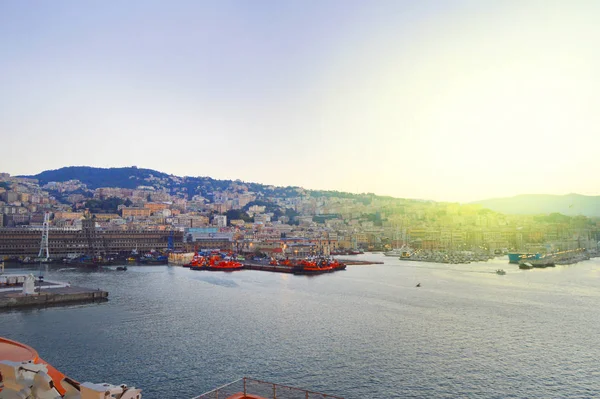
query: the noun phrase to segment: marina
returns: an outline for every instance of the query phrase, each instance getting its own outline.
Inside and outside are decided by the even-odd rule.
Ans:
[[[404,250],[398,259],[405,261],[413,261],[437,263],[456,264],[468,264],[474,262],[485,262],[493,259],[496,255],[485,253],[478,253],[470,251],[456,251],[434,250],[418,250],[414,251]]]

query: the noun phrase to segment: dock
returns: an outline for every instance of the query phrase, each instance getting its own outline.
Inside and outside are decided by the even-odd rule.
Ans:
[[[246,261],[242,263],[244,264],[244,269],[251,270],[256,270],[273,272],[288,273],[292,273],[292,266],[280,265],[272,265],[255,262],[250,262]]]
[[[347,265],[369,265],[384,264],[384,262],[380,261],[368,261],[362,260],[342,259],[338,259],[338,261]]]
[[[66,283],[50,281],[37,282],[33,293],[24,293],[23,282],[26,276],[18,275],[2,275],[6,281],[4,284],[0,284],[0,309],[7,309],[25,307],[47,306],[49,305],[84,302],[97,301],[106,301],[108,296],[108,292],[97,289],[91,289],[82,287],[72,286]]]

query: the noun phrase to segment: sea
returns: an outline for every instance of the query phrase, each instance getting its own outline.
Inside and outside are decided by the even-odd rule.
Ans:
[[[227,273],[189,270],[178,266],[129,266],[125,272],[108,269],[91,273],[67,268],[51,268],[43,271],[45,278],[108,291],[110,300],[104,302],[0,312],[0,336],[23,342],[37,349],[41,357],[70,377],[81,382],[124,384],[141,388],[143,398],[191,398],[244,376],[348,398],[600,398],[600,257],[573,265],[521,271],[505,257],[486,262],[457,265],[404,261],[379,254],[363,254],[352,259],[378,261],[384,264],[348,266],[346,270],[318,276],[302,276],[245,270]],[[507,275],[494,273],[501,267]]]

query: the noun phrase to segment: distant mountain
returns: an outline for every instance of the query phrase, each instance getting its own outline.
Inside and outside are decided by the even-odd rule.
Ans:
[[[588,196],[576,194],[558,195],[531,194],[527,195],[520,195],[513,197],[491,199],[473,202],[475,204],[480,204],[486,208],[499,212],[507,214],[540,214],[559,213],[571,216],[582,215],[590,217],[600,217],[600,196]]]

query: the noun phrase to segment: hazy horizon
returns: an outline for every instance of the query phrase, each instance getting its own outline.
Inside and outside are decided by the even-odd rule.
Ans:
[[[203,176],[268,184],[463,203],[526,194],[565,194],[600,195],[595,161],[600,139],[599,93],[600,29],[596,21],[600,3],[587,1],[565,2],[519,1],[490,2],[462,1],[412,3],[408,1],[246,2],[145,1],[84,3],[75,1],[31,2],[8,0],[0,3],[0,48],[5,62],[0,63],[0,130],[4,139],[0,170],[16,175],[30,175],[71,165],[114,167],[134,165],[180,176]]]

